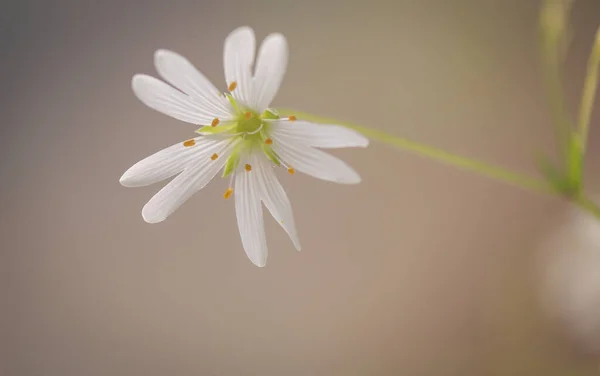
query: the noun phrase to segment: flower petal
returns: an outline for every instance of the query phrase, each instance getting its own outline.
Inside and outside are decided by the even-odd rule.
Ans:
[[[179,175],[163,188],[146,204],[142,210],[142,215],[145,221],[149,223],[157,223],[164,220],[177,209],[195,193],[207,185],[224,165],[232,149],[232,145],[231,140],[227,139],[216,142],[205,148],[197,154],[197,158],[193,164],[188,167]],[[214,153],[218,153],[219,157],[214,161],[210,158]]]
[[[236,100],[242,102],[245,106],[250,106],[254,91],[252,85],[252,73],[251,71],[255,56],[255,36],[253,30],[248,27],[240,27],[229,34],[225,41],[224,50],[224,64],[225,76],[228,87],[235,81],[237,87],[232,91],[232,95]]]
[[[275,219],[289,235],[296,249],[300,251],[301,247],[296,230],[291,205],[289,200],[283,188],[279,182],[275,174],[271,165],[267,159],[262,156],[257,156],[252,163],[253,171],[256,170],[258,177],[258,183],[260,196],[265,205]]]
[[[147,186],[169,178],[181,172],[188,166],[195,161],[200,152],[220,141],[214,139],[203,137],[198,137],[193,139],[195,145],[187,148],[182,141],[178,143],[160,151],[140,161],[127,170],[120,179],[120,183],[126,187],[138,187]]]
[[[324,152],[275,134],[273,134],[273,149],[290,167],[319,179],[345,184],[356,184],[361,181],[360,177],[356,171],[355,171],[343,161]]]
[[[255,171],[246,171],[242,170],[236,174],[235,189],[235,204],[238,226],[243,247],[247,255],[253,264],[263,268],[266,264],[268,252],[264,228],[262,206],[258,189],[258,177]]]
[[[267,109],[273,100],[280,86],[287,67],[288,57],[288,48],[286,40],[282,34],[274,33],[266,37],[260,48],[256,64],[255,74],[253,79],[254,83],[255,96],[253,105],[260,114]]]
[[[166,50],[159,50],[155,52],[155,66],[160,75],[168,82],[191,97],[196,100],[198,107],[207,113],[214,114],[213,118],[219,118],[220,121],[232,119],[232,110],[228,101],[214,85],[184,57],[174,52]]]
[[[175,118],[182,121],[198,125],[203,125],[210,124],[215,117],[213,113],[208,113],[201,108],[188,96],[165,83],[153,77],[147,75],[139,74],[133,77],[132,82],[132,87],[135,94],[143,103],[157,111]]]
[[[280,121],[273,121],[273,131],[282,137],[313,147],[326,148],[368,147],[369,140],[360,133],[351,129],[337,125],[319,124],[302,121]]]

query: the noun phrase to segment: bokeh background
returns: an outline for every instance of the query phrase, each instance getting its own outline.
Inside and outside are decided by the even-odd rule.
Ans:
[[[237,231],[232,202],[221,199],[227,182],[216,180],[160,225],[145,224],[140,208],[162,185],[130,190],[119,185],[118,179],[133,163],[162,148],[189,137],[194,128],[146,108],[132,93],[129,82],[135,73],[155,74],[152,52],[164,47],[185,55],[223,90],[222,41],[237,26],[252,25],[259,40],[275,30],[286,34],[292,51],[287,76],[274,104],[361,124],[535,175],[534,156],[554,153],[552,131],[541,79],[537,41],[539,1],[528,0],[266,1],[4,0],[1,15],[0,261],[0,374],[9,376],[132,375],[537,375],[597,375],[599,359],[579,347],[542,311],[538,292],[539,243],[563,218],[568,205],[558,198],[542,196],[435,163],[375,142],[369,149],[335,151],[359,171],[364,182],[357,186],[336,186],[299,175],[281,177],[291,198],[304,251],[296,252],[280,227],[269,217],[266,224],[270,252],[267,268],[256,268],[246,259]],[[566,89],[573,106],[579,97],[587,56],[600,16],[598,0],[576,0],[573,16],[574,36],[566,66]],[[593,163],[600,155],[598,120],[594,117],[588,166],[588,187],[599,186]]]

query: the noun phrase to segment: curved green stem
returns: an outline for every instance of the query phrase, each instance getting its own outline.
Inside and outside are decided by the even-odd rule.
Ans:
[[[357,125],[339,121],[334,119],[329,119],[293,110],[285,109],[278,109],[284,115],[294,115],[307,120],[321,123],[338,124],[355,130],[363,134],[367,137],[373,140],[391,145],[398,148],[432,160],[477,173],[484,176],[528,190],[549,194],[555,193],[554,188],[544,180],[534,178],[523,175],[504,168],[473,159],[448,152],[429,145],[390,135],[384,132]]]
[[[572,4],[571,0],[546,0],[543,5],[540,18],[540,43],[542,59],[542,66],[552,118],[554,119],[558,150],[561,160],[565,161],[569,160],[570,140],[572,124],[563,94],[561,69],[568,45],[567,33],[568,29],[568,19]]]
[[[579,192],[572,193],[567,191],[562,191],[553,186],[551,182],[530,177],[504,168],[442,150],[432,146],[388,134],[384,132],[353,124],[288,109],[279,109],[280,114],[285,116],[294,115],[301,118],[318,123],[324,123],[341,125],[357,131],[371,139],[432,160],[485,176],[489,178],[527,190],[539,193],[561,196],[571,200],[583,210],[589,212],[600,220],[600,207],[585,195]]]
[[[600,27],[597,32],[591,54],[588,61],[587,71],[580,108],[578,127],[578,132],[580,139],[582,151],[585,152],[587,144],[587,139],[592,111],[595,99],[598,82],[598,73],[600,66]]]

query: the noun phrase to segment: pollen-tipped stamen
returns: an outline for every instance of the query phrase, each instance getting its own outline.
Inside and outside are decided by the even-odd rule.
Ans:
[[[223,195],[224,199],[229,199],[233,193],[233,187],[232,189],[231,187],[227,189]]]
[[[281,161],[280,162],[280,163],[283,167],[287,169],[287,171],[290,175],[294,175],[296,171],[295,170],[295,169]]]
[[[228,91],[231,92],[237,88],[237,83],[236,81],[232,81],[228,87]]]
[[[215,153],[211,156],[211,160],[213,160],[213,161],[217,159],[219,156],[217,153]]]
[[[216,118],[212,120],[211,125],[212,127],[216,127],[220,122],[221,121],[217,118]]]
[[[183,142],[183,146],[186,147],[190,147],[195,145],[195,141],[194,139],[190,139]]]

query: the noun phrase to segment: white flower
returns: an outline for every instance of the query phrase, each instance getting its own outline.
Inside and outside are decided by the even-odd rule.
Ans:
[[[597,218],[575,206],[568,214],[564,222],[543,241],[541,248],[542,297],[546,313],[566,330],[566,334],[579,345],[580,349],[590,353],[600,354],[600,223]]]
[[[354,170],[342,161],[316,148],[366,147],[369,141],[359,133],[340,126],[315,124],[298,120],[294,117],[280,118],[276,112],[268,108],[276,94],[286,70],[288,54],[286,39],[280,34],[271,34],[264,41],[258,53],[254,74],[251,69],[255,59],[255,37],[251,28],[242,27],[233,31],[226,39],[224,49],[224,67],[228,93],[221,93],[188,60],[173,52],[160,50],[155,53],[155,65],[162,78],[174,87],[147,75],[134,75],[132,82],[133,90],[139,99],[151,108],[185,122],[204,126],[196,131],[200,136],[176,144],[152,155],[134,165],[122,175],[120,183],[127,187],[145,186],[176,176],[143,207],[142,216],[146,222],[155,223],[163,221],[195,193],[204,187],[222,170],[230,184],[223,197],[235,196],[235,207],[242,244],[250,260],[257,266],[266,265],[267,251],[261,201],[289,235],[295,247],[300,251],[300,244],[296,231],[290,201],[277,179],[274,167],[282,166],[293,175],[296,170],[320,179],[347,184],[360,183],[360,177]]]

